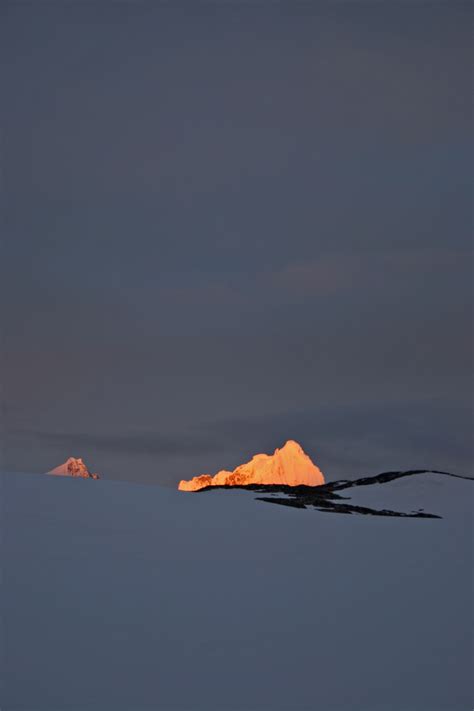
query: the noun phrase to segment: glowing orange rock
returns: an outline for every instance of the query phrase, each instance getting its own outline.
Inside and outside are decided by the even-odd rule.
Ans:
[[[324,484],[324,477],[319,468],[315,465],[297,442],[290,440],[280,449],[276,449],[273,455],[257,454],[248,462],[239,466],[233,472],[224,470],[218,472],[215,476],[205,475],[197,476],[188,481],[184,480],[179,481],[178,489],[184,491],[195,491],[208,486],[239,486],[251,484],[278,484],[292,486],[302,485],[313,486]]]
[[[46,473],[51,475],[76,477],[83,478],[99,479],[99,474],[91,473],[81,458],[70,457],[66,462],[50,471]]]

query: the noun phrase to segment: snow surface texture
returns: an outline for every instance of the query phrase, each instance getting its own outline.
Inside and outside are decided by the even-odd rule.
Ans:
[[[289,711],[465,711],[471,708],[472,536],[471,518],[473,483],[431,473],[372,487],[358,487],[340,492],[365,505],[373,491],[372,505],[403,509],[424,507],[444,518],[428,519],[344,515],[272,505],[256,500],[255,492],[218,490],[190,495],[160,487],[16,474],[1,477],[2,591],[4,654],[1,709],[23,711]],[[407,505],[403,498],[413,484],[416,492]]]

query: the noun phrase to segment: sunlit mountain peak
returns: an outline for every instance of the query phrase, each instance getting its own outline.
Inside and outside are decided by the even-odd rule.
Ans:
[[[320,469],[316,466],[295,440],[288,440],[282,448],[276,449],[272,455],[264,454],[257,454],[248,462],[239,466],[232,471],[222,470],[213,476],[206,474],[194,477],[190,480],[180,480],[178,488],[183,491],[195,491],[210,486],[243,486],[251,484],[276,484],[292,486],[304,485],[309,486],[316,486],[324,484],[324,476]]]

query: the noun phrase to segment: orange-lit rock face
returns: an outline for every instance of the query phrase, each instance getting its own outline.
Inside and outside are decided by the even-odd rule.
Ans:
[[[240,465],[232,472],[224,470],[218,472],[215,476],[205,475],[198,476],[188,481],[184,480],[180,481],[178,488],[183,491],[196,491],[208,486],[239,486],[251,484],[279,484],[293,486],[301,485],[314,486],[324,484],[324,477],[321,471],[304,452],[300,445],[292,440],[288,440],[282,449],[276,449],[273,455],[259,454],[255,455],[250,462]]]
[[[63,464],[48,472],[48,474],[59,476],[67,476],[83,478],[99,479],[99,475],[90,472],[81,458],[75,458],[71,457]]]
[[[213,478],[209,475],[200,475],[202,476],[197,476],[192,479],[188,481],[184,480],[181,480],[178,487],[180,490],[187,491],[195,491],[199,489],[203,488],[207,486],[213,485]]]

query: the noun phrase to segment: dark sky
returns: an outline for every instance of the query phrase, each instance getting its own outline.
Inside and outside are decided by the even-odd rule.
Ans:
[[[173,484],[178,478],[235,466],[256,451],[269,451],[289,437],[299,440],[330,479],[397,467],[432,466],[462,473],[470,466],[471,300],[471,3],[449,2],[170,3],[132,2],[3,2],[1,9],[2,238],[1,297],[4,467],[43,472],[74,454],[105,477]]]

